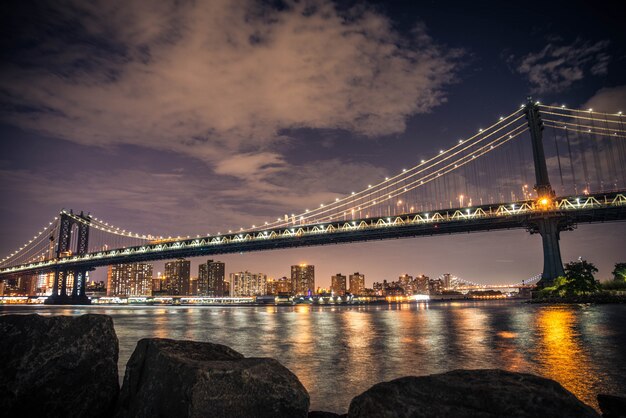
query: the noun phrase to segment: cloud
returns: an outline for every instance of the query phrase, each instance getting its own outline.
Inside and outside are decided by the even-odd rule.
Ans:
[[[530,53],[520,58],[513,56],[509,57],[508,61],[516,65],[515,71],[526,76],[531,86],[531,92],[539,94],[561,92],[569,88],[576,82],[581,80],[588,75],[599,76],[607,73],[610,57],[606,52],[609,44],[608,40],[600,41],[595,43],[585,42],[579,39],[568,45],[560,45],[553,43],[547,44],[540,52]]]
[[[626,112],[626,85],[622,86],[619,86],[607,88],[603,88],[596,92],[585,104],[582,108],[591,108],[596,111],[608,113]]]
[[[39,222],[43,213],[51,218],[61,208],[90,211],[95,215],[124,228],[132,228],[136,232],[158,235],[181,235],[218,232],[274,220],[276,216],[328,202],[348,191],[350,186],[359,185],[368,178],[381,178],[385,174],[382,169],[365,163],[349,163],[339,160],[327,160],[290,167],[288,172],[255,170],[256,181],[252,183],[245,174],[224,177],[203,175],[204,170],[168,170],[133,168],[109,170],[88,167],[77,170],[70,177],[64,168],[9,169],[0,167],[0,194],[10,197],[11,204],[4,208],[6,215],[21,219],[31,217]],[[334,173],[332,184],[327,173]],[[16,229],[16,234],[24,234],[23,230]],[[238,163],[231,160],[226,166]]]
[[[293,128],[339,129],[370,137],[403,132],[408,116],[429,111],[446,100],[444,87],[453,81],[460,54],[437,45],[419,25],[410,40],[398,35],[387,17],[362,6],[340,13],[330,1],[288,2],[281,10],[248,0],[162,2],[115,0],[87,2],[73,0],[38,6],[37,12],[25,14],[23,27],[8,27],[8,45],[16,53],[1,66],[0,89],[2,96],[0,117],[8,123],[86,145],[132,144],[158,149],[171,150],[215,163],[217,172],[239,159],[263,169],[280,159],[272,148],[288,139],[278,133]]]

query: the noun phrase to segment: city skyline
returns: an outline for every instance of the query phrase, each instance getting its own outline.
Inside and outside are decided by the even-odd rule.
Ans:
[[[63,207],[86,211],[123,228],[146,234],[183,236],[236,230],[330,202],[411,167],[519,107],[529,94],[547,103],[611,112],[626,111],[626,86],[621,5],[607,5],[600,10],[582,2],[570,2],[565,18],[559,4],[549,4],[542,15],[521,4],[494,9],[487,3],[470,8],[461,2],[446,8],[375,0],[365,3],[319,1],[309,10],[299,3],[283,7],[242,0],[234,2],[201,1],[171,10],[165,2],[157,7],[138,0],[130,8],[99,0],[89,9],[76,0],[65,4],[11,5],[2,19],[2,64],[0,68],[0,152],[0,191],[7,202],[0,207],[0,257],[10,253]],[[259,270],[278,278],[286,272],[280,267],[302,262],[318,265],[321,286],[330,287],[330,276],[337,272],[366,271],[366,280],[380,280],[404,273],[434,276],[443,271],[486,283],[524,280],[542,271],[541,238],[519,230],[376,242],[224,256],[223,260],[236,271]],[[560,234],[564,263],[582,257],[599,266],[598,279],[608,278],[626,243],[626,225],[579,225],[577,230]],[[486,10],[499,16],[484,26]],[[101,281],[107,270],[101,268],[92,276]],[[198,26],[195,16],[201,16],[208,24]]]

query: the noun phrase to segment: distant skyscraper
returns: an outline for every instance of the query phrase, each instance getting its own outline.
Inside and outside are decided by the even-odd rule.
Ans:
[[[424,275],[420,275],[415,277],[416,288],[415,291],[418,294],[426,295],[429,294],[429,277],[428,277]]]
[[[208,260],[206,263],[200,264],[199,268],[198,283],[198,296],[222,297],[225,293],[225,265],[223,262]]]
[[[244,272],[230,273],[230,296],[234,297],[261,296],[266,294],[266,275],[261,273],[251,273],[247,271]]]
[[[179,259],[172,262],[167,262],[165,265],[165,289],[167,294],[175,296],[177,295],[182,296],[186,296],[190,295],[190,261],[183,259]]]
[[[291,279],[286,277],[280,277],[282,278],[268,279],[267,282],[267,294],[270,295],[288,294],[292,294],[292,286]]]
[[[358,295],[363,294],[365,287],[365,276],[357,272],[349,276],[350,293],[354,295]]]
[[[292,288],[295,295],[309,295],[315,293],[315,277],[314,266],[312,265],[300,264],[302,265],[291,265],[291,272]]]
[[[135,263],[131,264],[120,264],[109,266],[107,281],[107,296],[120,296],[124,297],[133,296],[148,296],[152,294],[152,277],[153,269],[151,264],[141,263]]]
[[[42,273],[38,275],[37,283],[37,287],[36,291],[38,295],[47,295],[51,294],[53,289],[54,283],[54,273]]]
[[[444,274],[443,275],[443,285],[444,289],[450,289],[452,283],[451,282],[451,275],[450,273],[446,273]]]
[[[336,295],[342,296],[346,294],[346,276],[341,274],[340,272],[335,275],[331,276],[331,291]]]
[[[443,281],[440,279],[436,279],[432,280],[429,280],[429,292],[431,295],[440,294],[442,294],[441,293],[443,289]]]

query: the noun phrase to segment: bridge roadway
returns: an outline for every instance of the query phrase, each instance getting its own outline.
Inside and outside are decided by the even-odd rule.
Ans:
[[[557,198],[551,201],[538,201],[530,200],[504,204],[490,204],[466,208],[450,209],[373,218],[336,221],[304,225],[296,224],[281,228],[177,240],[152,242],[137,246],[89,253],[83,256],[71,256],[0,269],[0,279],[7,276],[42,273],[57,270],[90,269],[114,264],[142,262],[158,260],[291,248],[437,235],[523,228],[534,232],[534,222],[543,218],[558,218],[561,229],[570,229],[576,224],[621,221],[626,220],[626,190],[593,195]]]

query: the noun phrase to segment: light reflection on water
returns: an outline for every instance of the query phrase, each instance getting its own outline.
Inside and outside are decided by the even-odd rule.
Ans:
[[[77,315],[85,313],[103,313],[113,317],[120,344],[119,368],[122,375],[127,361],[140,338],[155,337],[209,341],[228,345],[248,357],[275,357],[296,374],[310,393],[312,409],[345,412],[352,398],[376,383],[407,375],[423,375],[461,368],[497,368],[532,373],[555,379],[585,402],[597,408],[596,393],[624,394],[626,383],[626,352],[625,305],[571,306],[544,306],[502,301],[347,307],[324,307],[301,305],[293,307],[59,307],[7,306],[0,308],[0,313],[40,313],[44,315]]]

